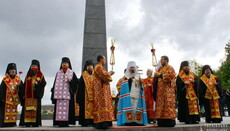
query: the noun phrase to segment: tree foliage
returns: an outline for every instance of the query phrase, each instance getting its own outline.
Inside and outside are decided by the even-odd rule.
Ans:
[[[230,40],[226,45],[225,49],[226,55],[225,59],[224,60],[221,64],[221,65],[217,71],[215,73],[218,78],[220,78],[220,79],[222,83],[222,87],[226,89],[226,88],[230,88]]]

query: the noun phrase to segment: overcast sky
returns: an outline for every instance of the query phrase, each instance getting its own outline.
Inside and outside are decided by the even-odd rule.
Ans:
[[[134,60],[138,65],[145,72],[147,68],[153,68],[151,62],[150,41],[155,43],[157,59],[159,60],[161,55],[169,55],[170,63],[177,72],[181,61],[194,59],[203,65],[210,64],[214,69],[218,69],[220,62],[224,57],[224,47],[230,38],[230,19],[229,15],[230,9],[230,0],[191,0],[193,1],[184,0],[106,0],[106,15],[108,48],[110,47],[110,39],[115,37],[116,43],[116,51],[115,49],[116,62],[114,69],[116,73],[113,77],[114,81],[111,84],[112,89],[115,90],[115,85],[119,78],[123,76],[123,71],[126,66],[128,61]],[[23,80],[30,65],[32,59],[38,59],[41,64],[41,68],[47,80],[46,92],[43,103],[46,104],[50,103],[50,90],[53,84],[54,77],[59,68],[62,57],[66,56],[70,58],[72,63],[73,68],[79,78],[80,77],[81,67],[85,6],[85,0],[0,0],[0,77],[2,80],[8,63],[13,62],[17,64],[19,70],[25,72],[21,76]],[[111,54],[108,49],[108,57]]]

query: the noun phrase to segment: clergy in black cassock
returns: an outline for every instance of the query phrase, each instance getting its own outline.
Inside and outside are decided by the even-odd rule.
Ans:
[[[80,107],[79,120],[79,124],[83,126],[93,126],[93,84],[94,76],[92,75],[94,66],[94,64],[92,60],[87,60],[84,67],[82,75],[79,81],[79,87],[77,93],[77,104],[78,102]]]
[[[19,125],[22,126],[31,127],[29,126],[35,127],[42,126],[41,119],[41,100],[43,97],[44,93],[44,89],[46,85],[46,82],[43,74],[40,69],[40,64],[38,60],[32,60],[32,62],[28,72],[26,76],[23,88],[20,89],[20,97],[22,108],[22,112],[20,121]]]
[[[200,104],[202,107],[203,105],[205,110],[205,114],[206,122],[209,123],[219,123],[222,121],[221,108],[220,100],[222,97],[223,93],[220,80],[214,75],[213,74],[212,70],[209,65],[205,65],[202,69],[202,75],[199,82],[199,88],[200,100]]]
[[[74,95],[76,92],[78,85],[78,80],[75,74],[72,69],[71,63],[69,58],[65,57],[61,59],[63,60],[62,61],[61,64],[60,69],[57,73],[55,79],[53,86],[53,87],[51,90],[52,94],[51,96],[52,104],[55,104],[54,112],[53,117],[53,125],[56,126],[63,127],[67,127],[70,125],[68,124],[74,125],[76,124],[75,115],[75,106]]]
[[[198,81],[197,76],[190,71],[189,66],[189,62],[187,61],[183,61],[181,64],[179,73],[176,80],[177,90],[178,111],[178,119],[180,122],[184,122],[187,124],[198,124],[200,120],[199,114],[198,101]]]
[[[17,117],[17,113],[18,111],[17,109],[19,103],[20,105],[19,92],[19,88],[22,88],[23,84],[21,80],[17,75],[17,70],[16,65],[15,63],[11,63],[9,64],[8,64],[5,76],[2,81],[0,88],[0,127],[11,127],[16,126]]]

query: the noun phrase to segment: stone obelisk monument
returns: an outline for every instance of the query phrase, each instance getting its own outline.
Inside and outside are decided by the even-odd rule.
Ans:
[[[88,60],[93,60],[95,64],[97,63],[96,59],[98,55],[104,55],[107,59],[107,55],[106,36],[106,23],[105,4],[105,0],[86,0],[85,16],[84,29],[83,48],[82,67],[84,67],[85,61]],[[107,65],[105,67],[107,70]]]

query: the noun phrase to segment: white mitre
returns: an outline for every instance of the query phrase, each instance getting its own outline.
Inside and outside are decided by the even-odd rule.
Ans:
[[[128,62],[127,68],[125,69],[127,69],[125,73],[125,77],[128,79],[131,78],[132,75],[135,75],[135,79],[139,79],[138,69],[135,62],[133,61],[129,61],[131,62]],[[130,72],[130,67],[135,67],[135,72],[133,73]]]

